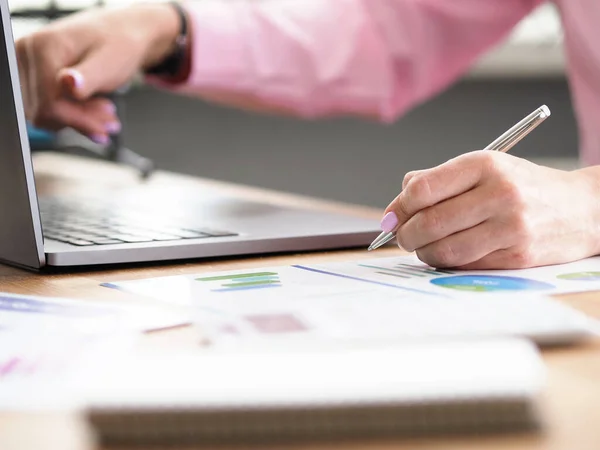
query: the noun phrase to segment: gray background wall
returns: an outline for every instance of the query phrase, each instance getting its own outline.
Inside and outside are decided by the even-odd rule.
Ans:
[[[465,80],[441,95],[416,108],[392,125],[384,125],[356,119],[332,119],[313,121],[258,115],[210,105],[201,101],[145,88],[133,90],[127,97],[126,143],[137,151],[152,158],[160,168],[200,176],[380,207],[384,207],[398,192],[405,172],[439,164],[460,153],[483,147],[515,122],[542,104],[547,104],[552,110],[552,117],[512,150],[514,154],[529,158],[577,158],[577,132],[567,84],[561,78],[541,80]]]

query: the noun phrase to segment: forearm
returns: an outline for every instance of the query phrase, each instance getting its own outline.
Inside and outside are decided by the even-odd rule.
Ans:
[[[222,1],[204,0],[188,3],[193,29],[192,70],[188,83],[167,88],[237,106],[266,110],[271,109],[307,117],[315,117],[342,114],[356,114],[391,121],[408,109],[444,88],[465,71],[477,56],[507,33],[515,23],[532,9],[538,0],[447,1],[443,0],[302,0]]]

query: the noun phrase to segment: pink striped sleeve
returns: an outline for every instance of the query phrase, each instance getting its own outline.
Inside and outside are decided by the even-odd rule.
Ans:
[[[465,72],[478,56],[506,35],[514,25],[538,4],[538,0],[203,0],[187,2],[193,27],[192,71],[186,83],[168,88],[181,92],[218,100],[233,106],[282,111],[299,116],[312,118],[335,115],[359,115],[373,117],[383,121],[393,121],[405,111],[443,89]]]

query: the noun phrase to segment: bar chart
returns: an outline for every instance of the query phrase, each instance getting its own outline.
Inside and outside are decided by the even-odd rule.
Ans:
[[[195,280],[202,283],[211,283],[211,292],[226,292],[274,288],[282,286],[278,272],[268,272],[252,272],[236,274],[231,274],[220,276],[214,276],[198,278]]]

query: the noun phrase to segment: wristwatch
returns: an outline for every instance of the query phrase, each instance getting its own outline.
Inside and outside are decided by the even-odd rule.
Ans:
[[[179,16],[180,24],[180,30],[175,42],[176,46],[174,51],[162,61],[152,67],[148,68],[143,72],[147,75],[156,76],[168,79],[179,78],[186,72],[189,65],[189,48],[190,34],[187,13],[179,2],[173,1],[168,3],[173,7]]]

